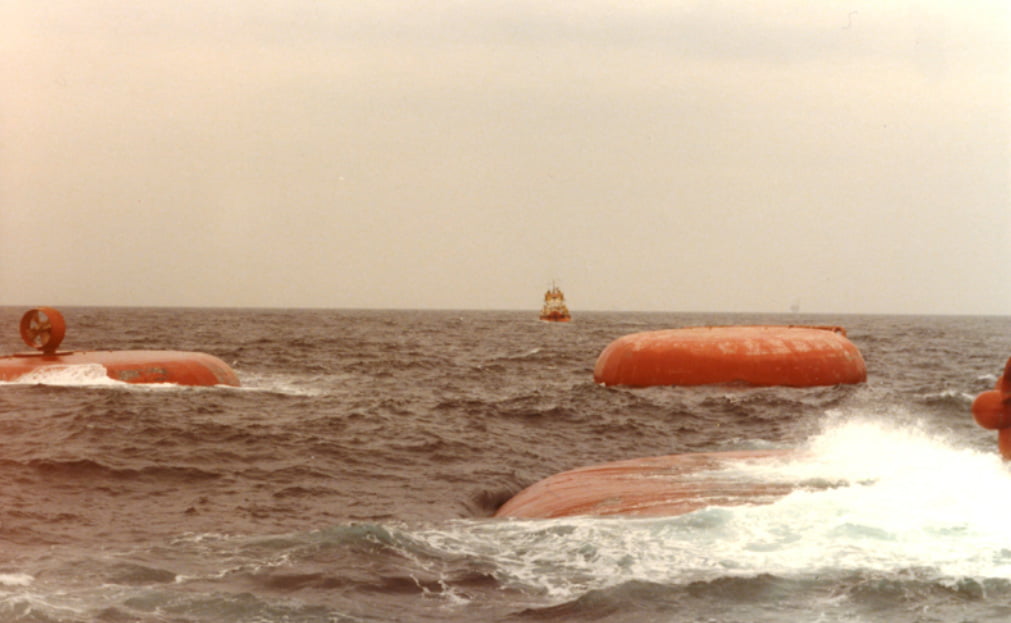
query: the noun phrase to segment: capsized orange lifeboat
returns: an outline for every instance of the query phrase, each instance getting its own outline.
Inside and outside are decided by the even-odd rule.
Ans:
[[[53,308],[40,307],[25,312],[20,323],[20,333],[25,343],[41,352],[23,353],[0,357],[0,381],[16,381],[27,374],[40,370],[80,365],[98,364],[104,367],[109,378],[129,383],[169,383],[192,386],[228,385],[240,386],[237,375],[226,363],[214,356],[200,352],[144,350],[124,351],[57,351],[67,328],[62,314]]]
[[[797,450],[770,450],[691,453],[626,460],[579,468],[559,473],[544,479],[519,492],[499,508],[495,518],[545,519],[577,515],[605,516],[612,515],[651,516],[671,516],[684,514],[709,506],[729,506],[770,503],[800,487],[800,483],[769,483],[747,478],[746,470],[727,470],[738,465],[745,467],[761,461],[788,460]]]
[[[635,333],[614,340],[600,354],[595,364],[594,379],[598,384],[642,387],[662,385],[697,385],[740,382],[755,386],[790,386],[801,387],[859,383],[866,381],[866,365],[860,351],[847,338],[844,328],[831,326],[756,325],[696,327]]]
[[[998,431],[998,446],[1003,459],[1011,462],[1011,358],[1009,358],[1005,366],[1003,373],[996,383],[994,389],[983,392],[978,395],[972,405],[972,413],[976,422],[984,428]]]

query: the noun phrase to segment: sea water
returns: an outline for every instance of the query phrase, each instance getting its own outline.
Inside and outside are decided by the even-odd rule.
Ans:
[[[50,371],[0,386],[0,621],[283,622],[386,621],[1002,621],[1011,619],[1011,474],[996,452],[996,434],[976,427],[968,410],[976,394],[992,387],[1011,352],[1011,318],[582,313],[568,324],[541,323],[533,312],[68,308],[66,348],[199,350],[219,356],[238,371],[242,388],[119,384],[86,367]],[[817,388],[604,388],[591,382],[595,357],[611,340],[634,331],[701,325],[757,322],[841,324],[868,361],[867,384]],[[495,508],[524,487],[561,470],[608,461],[681,452],[797,447],[788,458],[728,466],[728,478],[809,484],[766,505],[706,508],[676,518],[493,519]],[[16,351],[18,309],[0,309],[2,352]]]

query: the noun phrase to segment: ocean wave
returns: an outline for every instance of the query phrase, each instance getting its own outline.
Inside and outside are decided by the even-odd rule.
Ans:
[[[35,578],[29,574],[21,573],[0,573],[0,585],[12,587],[19,587],[28,586],[34,582]]]
[[[218,478],[222,475],[216,472],[190,466],[178,466],[159,464],[144,465],[137,467],[115,467],[95,459],[50,459],[39,458],[26,461],[26,465],[48,479],[58,478],[62,480],[96,480],[100,479],[159,482],[164,484],[171,482],[192,482]]]

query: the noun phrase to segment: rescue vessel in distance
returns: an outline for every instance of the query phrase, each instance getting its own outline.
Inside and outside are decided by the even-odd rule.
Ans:
[[[225,362],[209,354],[198,352],[154,350],[102,351],[58,351],[67,327],[62,314],[53,308],[40,307],[28,311],[21,317],[20,334],[26,344],[40,352],[21,353],[0,357],[0,381],[15,382],[33,372],[87,365],[101,365],[109,378],[128,383],[170,383],[189,386],[240,385],[237,375]]]
[[[545,292],[544,301],[540,315],[540,320],[551,322],[567,322],[571,321],[571,315],[566,305],[564,295],[557,285],[553,284],[551,288]]]

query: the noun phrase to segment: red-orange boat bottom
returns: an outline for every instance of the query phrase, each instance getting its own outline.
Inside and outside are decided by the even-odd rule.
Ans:
[[[29,353],[0,357],[0,381],[14,382],[27,374],[46,369],[94,364],[102,365],[111,379],[131,383],[169,383],[191,386],[228,385],[239,386],[239,381],[234,371],[220,359],[206,353],[179,351],[83,351],[79,352],[59,352],[51,354]]]
[[[697,385],[738,382],[756,386],[791,386],[800,387],[858,383],[866,381],[866,365],[860,352],[840,327],[773,326],[731,326],[697,327],[636,333],[619,338],[607,346],[598,357],[594,371],[594,380],[600,384],[644,387],[662,385]]]
[[[577,515],[605,516],[610,515],[655,516],[675,516],[711,506],[729,506],[770,503],[802,486],[801,483],[765,482],[747,477],[747,467],[758,462],[787,460],[797,450],[765,450],[682,454],[627,460],[574,469],[551,476],[528,487],[506,502],[494,516],[506,518],[544,519]]]
[[[983,392],[976,397],[971,408],[975,421],[984,428],[998,431],[998,446],[1004,461],[1011,461],[1011,358],[1009,358],[1002,374],[998,379],[993,389]]]

